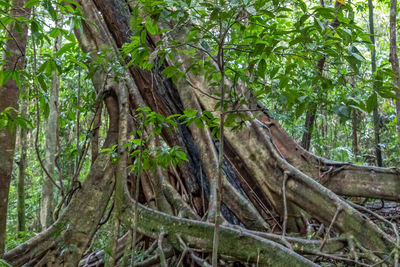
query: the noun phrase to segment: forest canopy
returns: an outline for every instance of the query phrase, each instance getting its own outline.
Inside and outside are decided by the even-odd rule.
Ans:
[[[3,56],[0,62],[0,252],[0,266],[398,266],[400,241],[398,222],[400,218],[400,79],[397,41],[398,23],[397,0],[354,1],[264,0],[201,1],[187,0],[0,0],[0,41]]]

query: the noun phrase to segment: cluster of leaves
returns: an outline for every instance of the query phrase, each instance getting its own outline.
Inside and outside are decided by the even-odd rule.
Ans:
[[[354,107],[370,113],[376,104],[377,94],[386,98],[394,98],[393,87],[382,79],[388,75],[384,70],[378,70],[375,80],[377,91],[371,92],[372,79],[365,80],[363,88],[367,87],[370,94],[358,93],[361,97],[347,101],[349,95],[357,94],[360,90],[351,86],[347,81],[353,76],[361,73],[362,64],[366,64],[364,54],[371,49],[371,42],[366,30],[359,27],[355,21],[355,13],[351,4],[324,7],[318,6],[311,7],[302,0],[296,1],[289,8],[281,2],[253,1],[238,0],[225,2],[169,1],[141,1],[140,5],[146,7],[146,17],[141,16],[138,4],[130,21],[134,32],[131,43],[125,45],[124,52],[132,58],[131,64],[148,69],[153,68],[156,57],[160,66],[167,56],[174,64],[164,67],[163,75],[175,81],[186,74],[180,71],[181,62],[175,60],[177,54],[184,53],[197,56],[190,57],[192,65],[188,69],[196,75],[201,73],[210,84],[218,89],[220,73],[213,62],[221,44],[220,34],[224,34],[224,43],[225,73],[233,83],[228,103],[245,103],[245,94],[239,90],[244,84],[259,99],[278,103],[285,109],[294,109],[297,118],[304,114],[310,104],[317,103],[328,105],[341,103],[332,110],[338,115],[348,119],[350,112],[345,112],[348,107]],[[147,34],[163,34],[164,38],[157,45],[155,50],[151,51],[146,42]],[[317,62],[324,58],[328,60],[323,75],[319,74],[316,69]],[[183,24],[190,25],[188,32],[176,33],[183,30],[177,26]],[[169,25],[169,28],[159,29],[158,24]],[[336,91],[341,94],[332,97],[331,91]],[[217,97],[219,90],[214,90]]]
[[[171,147],[166,144],[160,144],[154,140],[158,140],[163,130],[171,131],[176,129],[177,124],[173,119],[174,116],[165,117],[153,111],[148,107],[146,107],[137,109],[136,119],[140,122],[140,127],[135,131],[131,133],[135,137],[130,139],[126,145],[130,151],[130,157],[135,159],[134,160],[130,167],[133,171],[151,169],[155,172],[158,165],[167,169],[172,163],[174,166],[183,161],[188,161],[185,153],[182,147],[178,146]],[[154,142],[159,144],[154,145]]]
[[[367,116],[379,105],[396,98],[396,90],[393,86],[393,74],[388,59],[388,42],[383,42],[383,50],[377,54],[381,59],[376,72],[373,76],[370,69],[370,52],[373,48],[368,31],[368,24],[363,17],[368,10],[367,3],[341,1],[327,3],[323,6],[300,0],[293,1],[289,4],[279,1],[251,1],[241,0],[216,2],[181,0],[148,1],[142,0],[136,8],[131,23],[134,34],[131,43],[125,45],[124,52],[132,58],[131,65],[150,69],[157,63],[164,66],[163,74],[174,81],[186,75],[181,69],[182,62],[177,55],[189,54],[191,62],[190,71],[195,75],[201,75],[208,81],[211,88],[215,88],[213,96],[218,98],[220,73],[215,63],[221,44],[221,33],[225,35],[223,48],[225,63],[225,74],[232,83],[229,89],[229,97],[226,101],[226,110],[238,104],[246,103],[246,94],[250,92],[269,107],[272,117],[282,120],[288,130],[298,137],[304,131],[303,122],[305,113],[312,106],[320,106],[324,112],[318,119],[325,117],[342,124],[341,129],[344,136],[352,136],[348,125],[355,111],[365,121],[360,121],[368,134],[371,126]],[[328,155],[339,160],[354,160],[350,140],[339,144],[333,143],[338,148]],[[163,38],[152,51],[147,44],[146,34],[162,34]],[[201,116],[187,111],[188,117],[200,128],[203,124]],[[327,148],[325,137],[316,139],[316,147],[321,147],[326,155]],[[242,122],[239,113],[233,113],[227,121]],[[391,124],[396,125],[393,106],[389,115],[385,107],[385,116],[392,118]],[[386,130],[389,143],[393,143],[393,127]],[[324,69],[320,72],[317,65],[320,60],[325,60]],[[377,39],[387,33],[387,28],[382,31],[378,28]],[[388,12],[388,2],[381,2],[385,7],[384,12]],[[370,154],[368,145],[362,153],[366,155]],[[217,126],[204,124],[217,132]],[[371,143],[371,138],[365,137],[366,144]],[[379,22],[381,26],[387,27],[387,22]],[[250,90],[243,93],[243,87]],[[164,63],[167,58],[170,65]],[[143,13],[139,6],[145,8]],[[337,138],[334,134],[329,138]],[[184,29],[178,25],[185,25]]]
[[[138,122],[139,127],[137,130],[130,133],[131,137],[124,146],[129,152],[129,157],[133,159],[133,163],[129,166],[136,174],[139,170],[141,171],[150,169],[156,171],[157,167],[160,166],[167,169],[171,164],[175,166],[183,161],[188,161],[185,153],[182,147],[178,146],[171,147],[164,143],[155,142],[155,140],[160,140],[160,136],[163,130],[169,131],[176,130],[177,124],[173,119],[176,115],[165,117],[153,111],[148,106],[143,108],[138,108],[135,118]],[[110,153],[113,162],[117,163],[119,159],[117,145],[112,146],[114,147],[102,149],[102,153]]]
[[[25,118],[21,117],[15,109],[11,107],[8,107],[3,110],[5,111],[0,112],[0,129],[4,129],[7,128],[10,132],[14,132],[15,126],[18,126],[24,129],[29,129],[27,128],[31,125],[30,121]]]

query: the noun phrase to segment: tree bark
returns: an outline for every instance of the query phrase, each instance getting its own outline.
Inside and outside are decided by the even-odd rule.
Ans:
[[[373,5],[372,0],[368,0],[369,14],[369,23],[370,37],[373,47],[371,51],[371,62],[372,78],[373,82],[372,87],[372,93],[376,93],[375,75],[376,69],[376,51],[374,31]],[[379,115],[378,106],[379,100],[373,110],[373,114],[374,136],[374,142],[376,159],[376,163],[378,167],[382,167],[382,153],[380,145],[380,136]]]
[[[397,31],[396,27],[397,21],[396,22],[397,16],[397,0],[391,0],[390,5],[390,19],[389,23],[390,27],[390,35],[389,39],[390,43],[390,47],[389,60],[391,64],[394,76],[394,86],[398,89],[400,89],[400,78],[399,65],[399,61],[397,53],[397,42],[396,31]],[[397,123],[397,127],[398,141],[400,144],[400,92],[396,92],[397,97],[395,103],[396,107]]]
[[[91,160],[92,164],[94,163],[98,156],[99,152],[99,135],[101,123],[102,113],[102,103],[100,102],[96,111],[95,112],[95,116],[93,124],[93,136],[91,146]]]
[[[15,145],[15,129],[9,132],[9,129],[0,129],[0,151],[3,151],[0,155],[0,160],[2,163],[0,166],[0,259],[4,252],[6,236],[6,226],[9,189],[11,178]],[[7,30],[7,40],[5,46],[5,51],[7,51],[4,58],[5,62],[3,66],[3,71],[10,71],[14,72],[24,69],[25,65],[25,55],[27,35],[27,28],[26,24],[15,20],[9,26]],[[17,84],[13,79],[9,79],[0,89],[0,112],[4,112],[6,108],[11,107],[18,111],[19,88]],[[21,17],[28,18],[31,10],[23,8],[26,1],[24,0],[13,0],[10,14],[12,18]],[[12,110],[11,112],[15,117],[15,113]]]
[[[357,129],[357,125],[358,119],[357,110],[355,109],[353,109],[352,120],[352,138],[353,154],[355,158],[357,157],[358,153],[358,144]]]
[[[20,126],[20,158],[18,162],[18,184],[17,182],[18,192],[17,210],[18,230],[20,232],[25,232],[25,191],[25,180],[26,174],[25,170],[27,165],[27,159],[26,159],[28,147],[26,138],[28,130]],[[28,110],[29,109],[28,100],[23,100],[21,107],[21,117],[25,119],[27,118]]]
[[[46,148],[44,166],[55,182],[55,163],[57,151],[58,127],[58,110],[60,79],[55,68],[52,73],[52,78],[49,107],[49,115],[47,120],[46,139]],[[50,226],[53,222],[54,202],[54,187],[53,183],[48,175],[44,173],[43,179],[40,212],[40,221],[42,229],[43,230]],[[54,48],[54,52],[57,52],[61,44],[61,34],[55,39]]]

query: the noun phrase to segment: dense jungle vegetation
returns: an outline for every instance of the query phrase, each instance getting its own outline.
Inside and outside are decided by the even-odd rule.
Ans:
[[[0,249],[0,266],[362,266],[398,266],[400,245],[400,78],[398,48],[398,0],[288,0],[0,0],[0,45],[3,57],[0,61]]]

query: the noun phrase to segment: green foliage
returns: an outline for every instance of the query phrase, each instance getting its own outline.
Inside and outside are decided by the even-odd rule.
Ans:
[[[28,127],[32,124],[28,120],[20,116],[16,115],[19,112],[14,109],[15,108],[7,107],[4,111],[0,112],[0,129],[4,129],[6,128],[12,133],[14,130],[16,125],[24,129],[28,129]]]
[[[0,267],[12,267],[12,265],[8,263],[4,260],[0,259]]]
[[[140,123],[140,127],[135,131],[131,133],[132,139],[131,137],[125,145],[129,152],[129,156],[134,160],[130,167],[135,172],[151,169],[154,171],[160,166],[167,169],[171,164],[175,166],[181,162],[188,161],[185,153],[182,147],[178,146],[170,147],[166,144],[157,144],[161,133],[164,130],[171,131],[176,129],[177,123],[172,119],[180,115],[174,115],[166,117],[154,112],[148,107],[138,108],[136,118]]]

